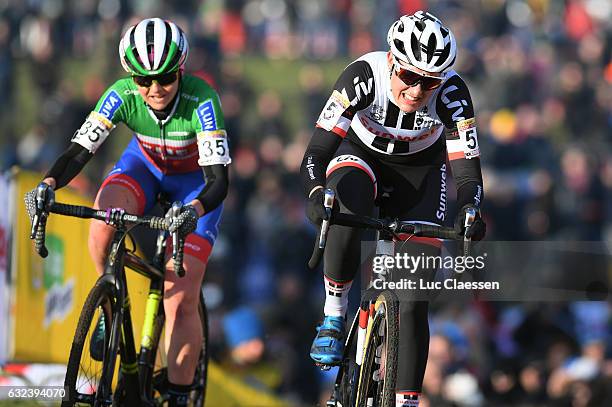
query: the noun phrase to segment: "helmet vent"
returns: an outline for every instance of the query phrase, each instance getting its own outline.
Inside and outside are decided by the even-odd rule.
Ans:
[[[417,61],[421,61],[421,56],[420,43],[415,34],[413,33],[412,32],[411,39],[411,49],[414,56]]]
[[[427,63],[431,62],[434,56],[434,54],[436,50],[436,43],[437,43],[435,35],[430,35],[428,40],[427,47],[425,51],[427,55]]]
[[[440,55],[435,64],[435,66],[440,66],[446,61],[449,56],[450,52],[450,43],[447,43],[444,48],[440,53]]]
[[[405,49],[404,44],[402,41],[395,39],[394,42],[394,44],[398,51],[402,54],[406,54],[406,50]]]

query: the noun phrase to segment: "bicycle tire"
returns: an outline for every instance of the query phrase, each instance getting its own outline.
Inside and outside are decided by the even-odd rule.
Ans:
[[[98,320],[97,315],[104,315],[105,327],[104,349],[106,354],[109,347],[111,328],[114,317],[112,310],[112,304],[114,303],[113,288],[110,283],[99,280],[89,292],[80,315],[75,334],[71,347],[64,384],[67,391],[68,400],[62,401],[61,406],[66,407],[77,405],[96,405],[95,400],[98,395],[98,389],[99,379],[107,367],[106,363],[94,360],[89,353],[89,349],[85,350],[86,354],[96,365],[100,364],[100,371],[90,378],[83,370],[89,370],[91,363],[86,367],[81,364],[85,345],[90,343],[91,332],[95,329]],[[79,380],[81,372],[85,373],[87,383],[82,384]],[[108,358],[117,356],[104,355],[103,360],[108,363]],[[105,398],[110,399],[111,395],[109,391]],[[86,390],[91,392],[80,392]]]
[[[341,364],[339,365],[338,370],[331,395],[325,406],[329,407],[344,406],[350,406],[354,405],[354,396],[355,380],[357,376],[357,365],[355,360],[356,352],[356,338],[358,327],[358,317],[359,313],[357,313],[347,333],[347,338],[345,342],[345,347]]]
[[[199,311],[203,331],[202,346],[199,358],[194,375],[193,387],[189,398],[191,407],[203,407],[205,402],[206,390],[208,374],[208,363],[209,359],[208,342],[208,312],[202,295],[200,296]],[[166,387],[168,382],[167,367],[163,366],[158,369],[154,372],[153,383],[153,391],[158,393],[161,396],[156,398],[157,404],[162,404],[167,390]],[[155,332],[156,338],[152,353],[159,356],[158,350],[161,339],[162,330],[157,331],[157,326]],[[166,319],[163,314],[163,309],[160,308],[161,323],[162,327]]]
[[[368,405],[368,398],[374,399],[372,405],[376,407],[395,407],[395,390],[397,375],[398,340],[399,332],[399,304],[396,296],[391,291],[384,291],[377,297],[374,307],[375,316],[373,321],[368,327],[365,344],[365,350],[359,375],[356,401],[355,406],[359,407]],[[374,378],[377,371],[379,375],[383,369],[382,377]],[[381,354],[376,354],[380,346]]]
[[[353,390],[355,387],[359,371],[359,367],[356,362],[355,358],[356,354],[356,340],[353,340],[349,345],[349,354],[344,363],[342,377],[338,391],[339,400],[342,406],[349,406],[354,405],[355,395]]]

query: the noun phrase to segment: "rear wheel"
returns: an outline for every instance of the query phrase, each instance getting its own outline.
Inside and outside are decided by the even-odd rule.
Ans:
[[[365,345],[365,350],[360,371],[356,402],[355,406],[391,407],[395,406],[395,390],[397,370],[397,364],[399,324],[399,308],[396,296],[391,291],[384,291],[378,297],[375,303],[373,320],[368,328]]]
[[[110,405],[112,394],[112,382],[113,374],[108,372],[112,365],[114,371],[114,362],[117,355],[110,352],[110,340],[113,318],[112,308],[114,300],[112,287],[109,283],[98,281],[89,293],[81,312],[70,353],[64,385],[67,390],[68,400],[62,402],[62,407],[78,405],[96,405],[96,399],[101,400],[103,404]],[[104,335],[103,339],[95,338],[97,323],[103,316]],[[92,338],[98,345],[93,347],[100,351],[101,355],[92,356],[91,352],[92,346]],[[104,385],[102,377],[110,377],[110,383]]]

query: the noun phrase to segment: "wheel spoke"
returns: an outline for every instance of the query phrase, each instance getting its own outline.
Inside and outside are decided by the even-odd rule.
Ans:
[[[80,316],[70,354],[66,376],[65,385],[68,387],[71,401],[62,402],[62,406],[83,405],[93,405],[98,394],[100,381],[104,370],[103,363],[94,359],[91,353],[92,343],[100,316],[104,315],[105,338],[101,341],[102,349],[102,360],[109,359],[106,355],[110,338],[112,315],[109,297],[110,289],[102,283],[97,283],[89,293]]]

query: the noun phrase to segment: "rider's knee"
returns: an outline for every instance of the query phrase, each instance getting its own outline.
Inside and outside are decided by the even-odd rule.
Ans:
[[[199,300],[199,293],[191,293],[186,290],[176,291],[170,296],[164,298],[164,307],[167,315],[169,313],[177,319],[197,313]]]
[[[101,221],[92,220],[90,226],[88,238],[88,245],[90,250],[99,248],[101,246],[107,246],[111,239],[115,229]]]

